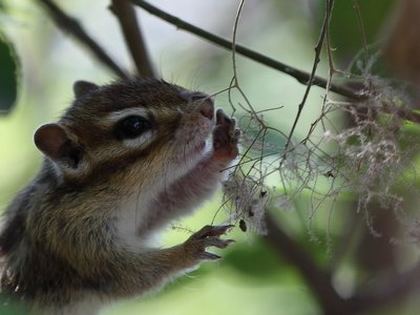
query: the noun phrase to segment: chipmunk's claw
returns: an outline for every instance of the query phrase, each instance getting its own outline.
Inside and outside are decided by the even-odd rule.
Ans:
[[[221,256],[211,253],[207,252],[205,252],[201,254],[200,258],[203,260],[216,260],[221,259]]]
[[[191,255],[199,260],[214,260],[222,258],[215,254],[207,252],[206,249],[209,247],[225,248],[235,241],[231,239],[224,240],[219,237],[224,234],[234,226],[230,225],[212,226],[208,225],[192,235],[184,244],[187,254]]]

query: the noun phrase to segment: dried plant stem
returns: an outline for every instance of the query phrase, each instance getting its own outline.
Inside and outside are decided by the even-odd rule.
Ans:
[[[366,34],[364,25],[361,12],[360,6],[358,1],[357,0],[353,0],[353,7],[356,13],[357,18],[358,26],[360,30],[362,41],[363,49],[365,53],[364,59],[365,63],[367,63],[368,53],[368,47]]]
[[[297,268],[319,301],[326,313],[335,311],[342,308],[343,302],[331,285],[331,275],[317,266],[310,255],[307,255],[297,242],[288,236],[269,214],[266,214],[266,220],[268,232],[265,240],[272,246],[274,250],[287,259]],[[242,165],[249,150],[255,145],[256,141],[262,137],[262,148],[260,153],[244,176],[244,180],[246,178],[250,179],[250,172],[260,163],[260,167],[255,171],[259,172],[259,177],[262,185],[264,174],[262,163],[265,155],[264,151],[265,139],[268,128],[248,100],[245,94],[240,87],[237,68],[236,55],[238,47],[236,43],[239,20],[246,0],[241,0],[236,14],[233,28],[232,45],[232,58],[233,76],[230,86],[231,89],[236,88],[240,93],[247,104],[248,108],[245,109],[253,119],[257,121],[260,127],[257,133],[253,138],[237,164]],[[316,51],[315,64],[311,75],[309,79],[307,91],[301,104],[298,115],[295,121],[296,125],[305,102],[314,77],[315,77],[316,66],[319,61],[319,56],[327,23],[325,23]],[[240,167],[236,166],[234,171],[243,171]],[[289,136],[290,138],[293,133],[293,129]]]
[[[326,10],[319,38],[317,43],[315,47],[315,55],[312,70],[308,82],[307,87],[303,96],[301,103],[299,104],[297,113],[290,132],[287,138],[287,141],[285,145],[284,158],[285,158],[294,132],[302,112],[305,105],[310,92],[320,59],[320,56],[322,49],[325,37],[329,24],[333,7],[333,0],[327,0],[326,5]],[[326,87],[329,87],[332,91],[332,86],[327,82]]]

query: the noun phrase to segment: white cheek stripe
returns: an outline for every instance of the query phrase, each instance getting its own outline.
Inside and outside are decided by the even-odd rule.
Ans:
[[[108,115],[107,120],[111,122],[115,122],[125,117],[131,116],[132,115],[136,115],[141,116],[145,118],[148,118],[148,112],[145,108],[139,107],[132,107],[134,108],[129,108],[118,111],[113,112]]]
[[[139,136],[133,139],[127,139],[123,140],[123,144],[127,147],[134,148],[139,148],[144,147],[151,143],[154,139],[155,138],[155,134],[156,133],[151,130],[145,132]]]

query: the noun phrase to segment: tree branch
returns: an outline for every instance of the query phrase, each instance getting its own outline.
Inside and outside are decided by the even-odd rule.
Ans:
[[[230,51],[234,47],[237,53],[252,60],[291,76],[301,83],[307,85],[311,78],[311,74],[288,65],[257,52],[235,43],[235,47],[232,42],[197,27],[163,11],[143,0],[130,0],[133,4],[138,6],[153,15],[173,25],[179,29],[184,30],[208,41],[224,48]],[[344,86],[330,83],[324,78],[314,75],[311,84],[325,89],[328,87],[330,91],[348,98],[361,101],[365,100],[369,97],[362,93],[358,93],[360,88],[355,89],[350,86]],[[412,111],[402,109],[397,112],[390,110],[388,114],[398,114],[402,118],[415,123],[420,123],[420,114]]]
[[[125,71],[121,69],[104,50],[101,46],[95,42],[92,38],[83,28],[76,19],[68,15],[58,6],[50,0],[37,0],[45,9],[49,15],[55,23],[59,29],[71,35],[91,52],[96,58],[98,60],[109,69],[116,75],[121,78],[127,78],[128,76]]]
[[[143,77],[155,77],[151,60],[147,51],[145,43],[137,18],[135,11],[129,0],[112,0],[110,7],[111,10],[115,15],[118,20],[125,39],[125,42],[136,66],[138,74]]]
[[[134,4],[145,10],[151,14],[160,18],[180,29],[187,31],[224,48],[228,50],[232,50],[233,45],[230,41],[199,28],[161,10],[143,0],[129,0]],[[311,79],[311,75],[308,73],[283,63],[257,52],[235,43],[236,52],[250,59],[267,66],[289,75],[296,79],[300,83],[307,85]],[[357,93],[349,88],[331,83],[330,87],[330,91],[352,99],[364,99],[365,96]],[[312,84],[325,89],[328,83],[326,79],[315,75],[312,79]]]
[[[394,274],[386,283],[382,283],[381,287],[365,290],[365,292],[359,292],[356,296],[351,299],[352,308],[354,312],[366,312],[379,307],[383,307],[404,299],[409,294],[420,289],[419,276],[420,278],[420,265],[416,265],[413,269],[401,274]]]
[[[271,215],[267,214],[266,223],[267,223],[268,233],[265,238],[269,245],[270,244],[274,251],[284,258],[289,261],[290,264],[297,268],[309,287],[315,295],[323,309],[325,314],[345,314],[341,312],[345,307],[346,303],[335,291],[331,284],[331,278],[330,274],[317,266],[310,255],[307,254],[298,243],[291,238],[280,228]]]
[[[290,264],[297,268],[307,284],[312,291],[322,307],[325,314],[356,314],[368,312],[379,307],[384,307],[395,302],[404,299],[409,293],[420,289],[420,265],[415,266],[413,269],[402,274],[393,274],[386,282],[382,282],[376,287],[360,291],[353,296],[346,300],[342,299],[336,292],[331,284],[331,278],[330,274],[317,266],[310,255],[307,254],[299,244],[291,238],[280,228],[271,215],[268,214],[266,220],[268,233],[265,239],[279,255],[288,260]]]

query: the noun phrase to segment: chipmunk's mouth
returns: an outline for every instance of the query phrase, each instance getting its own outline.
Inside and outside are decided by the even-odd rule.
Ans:
[[[191,153],[193,155],[202,155],[210,149],[209,144],[212,142],[210,141],[211,137],[209,136],[204,139],[200,141],[192,148]]]
[[[174,146],[175,151],[181,155],[180,159],[190,158],[194,159],[198,158],[204,154],[210,147],[212,137],[211,135],[214,128],[214,122],[208,118],[204,117],[204,115],[199,115],[198,117],[196,116],[192,123],[187,122],[184,126],[178,130],[177,137],[179,141],[174,142],[175,148]]]

